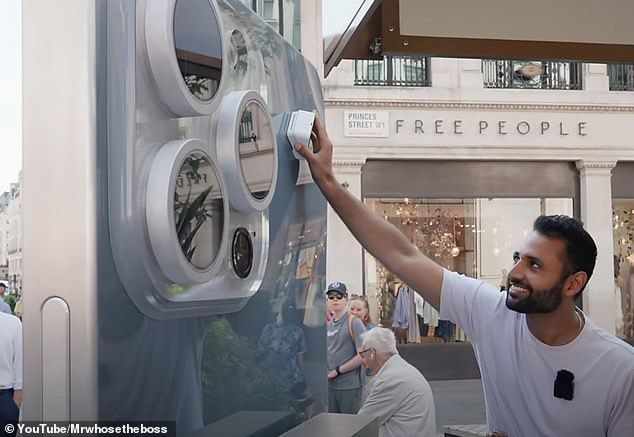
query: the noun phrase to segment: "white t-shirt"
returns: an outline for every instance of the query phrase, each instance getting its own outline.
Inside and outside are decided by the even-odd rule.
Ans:
[[[22,389],[22,326],[20,321],[17,317],[0,312],[0,389],[12,388],[17,389]]]
[[[634,437],[634,348],[603,330],[586,317],[583,329],[576,339],[563,346],[549,346],[536,339],[527,328],[525,315],[508,309],[505,303],[506,295],[489,284],[445,270],[443,277],[440,318],[454,321],[467,332],[472,343],[481,371],[489,427],[503,431],[513,437],[570,437]],[[554,382],[558,371],[564,369],[574,373],[574,397],[571,401],[554,397]]]

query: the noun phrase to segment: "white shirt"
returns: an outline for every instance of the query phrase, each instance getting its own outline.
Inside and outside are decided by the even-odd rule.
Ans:
[[[538,341],[527,328],[526,315],[508,309],[505,304],[506,294],[489,284],[445,270],[443,277],[441,301],[441,318],[451,320],[458,324],[469,334],[481,371],[489,427],[503,431],[513,437],[564,436],[587,437],[634,437],[634,348],[598,327],[586,316],[584,328],[572,342],[561,346],[550,346]],[[572,401],[554,397],[554,383],[558,370],[568,370],[574,374],[574,393]]]
[[[13,388],[17,390],[22,390],[22,325],[20,320],[15,316],[3,313],[0,313],[0,389]]]
[[[11,314],[11,308],[0,296],[0,312]]]

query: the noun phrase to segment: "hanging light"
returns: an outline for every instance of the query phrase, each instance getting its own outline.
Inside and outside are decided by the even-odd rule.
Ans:
[[[453,246],[450,250],[450,253],[452,257],[456,257],[460,255],[461,249],[457,246],[456,237],[456,217],[454,217],[453,220]]]

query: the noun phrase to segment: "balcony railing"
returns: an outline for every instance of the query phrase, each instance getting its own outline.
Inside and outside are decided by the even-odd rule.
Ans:
[[[581,63],[559,62],[503,60],[482,60],[482,67],[484,88],[508,88],[531,89],[581,90]]]
[[[358,86],[392,86],[415,87],[425,87],[430,86],[429,65],[429,59],[424,57],[404,56],[391,56],[387,55],[381,60],[355,60],[355,80],[354,84]]]
[[[613,91],[634,91],[634,65],[630,64],[608,64],[607,68],[609,80],[609,89]]]

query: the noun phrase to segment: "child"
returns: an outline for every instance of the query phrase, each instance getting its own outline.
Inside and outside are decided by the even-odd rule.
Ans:
[[[369,314],[369,309],[367,300],[365,296],[351,295],[349,303],[349,312],[353,315],[361,320],[364,324],[366,330],[370,330],[376,326],[371,321]]]

